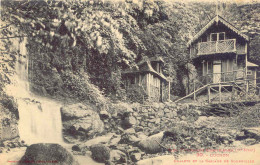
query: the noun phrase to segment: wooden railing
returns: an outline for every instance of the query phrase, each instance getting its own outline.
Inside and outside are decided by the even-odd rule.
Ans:
[[[198,43],[198,55],[212,54],[217,53],[236,52],[236,39],[227,39],[229,40],[212,41],[206,42],[202,42]]]
[[[245,71],[243,70],[237,70],[233,71],[217,73],[213,73],[207,74],[205,76],[201,76],[200,80],[204,85],[208,84],[224,82],[229,82],[238,80],[242,79],[241,80],[245,78]]]

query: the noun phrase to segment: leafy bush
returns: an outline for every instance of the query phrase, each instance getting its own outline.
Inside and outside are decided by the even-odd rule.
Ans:
[[[88,77],[86,73],[80,73],[74,74],[71,72],[66,72],[61,75],[63,82],[63,87],[65,91],[68,95],[66,95],[73,98],[74,97],[81,99],[79,100],[87,100],[95,104],[99,103],[103,104],[107,101],[99,89],[89,82],[89,81]]]
[[[137,85],[133,85],[128,89],[127,90],[127,97],[129,102],[134,102],[143,103],[148,96],[142,87],[142,86]]]

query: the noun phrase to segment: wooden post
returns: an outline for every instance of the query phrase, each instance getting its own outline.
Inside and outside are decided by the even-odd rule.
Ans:
[[[208,60],[207,63],[207,69],[206,67],[207,71],[207,76],[209,72],[208,71]]]
[[[222,87],[220,82],[219,84],[219,101],[221,104],[221,98],[222,96],[221,89]]]
[[[188,78],[187,83],[188,93],[187,91],[186,95],[190,93],[190,81],[189,70],[189,66],[187,62],[187,66],[188,70],[187,73],[188,71],[187,76],[187,80]]]
[[[248,92],[249,84],[249,80],[246,80],[246,101],[248,98],[248,94],[249,90]]]
[[[212,102],[210,100],[210,85],[208,85],[208,103]]]
[[[216,54],[218,51],[218,39],[216,42]]]
[[[198,55],[200,51],[200,43],[198,43]]]
[[[236,39],[232,40],[234,41],[234,51],[236,51]]]
[[[231,103],[233,101],[234,91],[234,83],[232,83],[232,90],[230,99]]]
[[[246,53],[245,60],[245,65],[246,63],[245,68],[245,74],[246,88],[246,98],[247,100],[248,88],[247,75],[247,68],[248,70],[247,66],[248,60],[247,62],[248,59],[247,58],[248,54],[247,49],[247,44],[249,43],[246,43],[245,48]]]
[[[168,85],[169,83],[168,88],[168,98],[170,102],[170,80],[168,80]]]
[[[149,77],[150,73],[148,73],[147,76],[147,90],[148,100],[150,96],[150,75]]]
[[[196,84],[194,79],[193,82],[193,87],[194,85],[193,93],[193,97],[195,101],[196,99],[196,85],[195,87]]]

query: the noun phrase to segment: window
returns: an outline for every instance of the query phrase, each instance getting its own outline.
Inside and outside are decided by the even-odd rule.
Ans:
[[[211,41],[217,41],[217,33],[212,33],[211,36]]]
[[[247,73],[247,75],[252,75],[252,70],[248,70]]]
[[[225,34],[226,33],[222,32],[217,34],[219,34],[219,39],[217,40],[225,40]]]
[[[210,41],[214,41],[225,40],[225,32],[220,32],[218,33],[211,33],[210,36]]]

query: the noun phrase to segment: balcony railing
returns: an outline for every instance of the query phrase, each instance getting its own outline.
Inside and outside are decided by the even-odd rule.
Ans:
[[[237,70],[233,71],[217,73],[213,73],[207,74],[204,76],[202,76],[200,81],[205,85],[208,84],[225,82],[229,82],[241,80],[245,79],[245,71],[243,70]]]
[[[236,50],[236,39],[227,39],[229,40],[212,41],[206,42],[202,42],[198,43],[198,55],[212,54],[219,53],[235,52]]]

